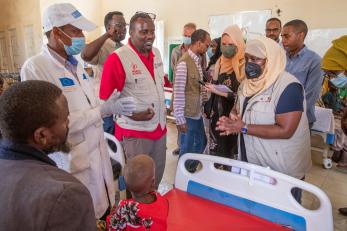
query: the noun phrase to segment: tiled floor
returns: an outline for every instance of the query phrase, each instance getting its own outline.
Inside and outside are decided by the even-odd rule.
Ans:
[[[347,174],[337,171],[333,168],[328,170],[323,168],[321,163],[322,161],[322,155],[318,152],[313,151],[312,154],[313,165],[310,171],[306,176],[306,181],[315,185],[322,189],[326,193],[330,199],[333,207],[333,211],[334,225],[335,231],[347,231],[347,217],[343,216],[338,213],[337,209],[341,207],[347,207]],[[175,175],[178,157],[172,155],[172,151],[177,147],[177,132],[175,124],[168,122],[168,130],[167,155],[166,166],[163,179],[164,185],[170,185],[174,183],[174,177]],[[317,201],[310,195],[304,192],[303,199],[303,203],[305,207],[312,208],[317,208],[318,206]],[[322,142],[315,137],[312,142],[314,145]]]

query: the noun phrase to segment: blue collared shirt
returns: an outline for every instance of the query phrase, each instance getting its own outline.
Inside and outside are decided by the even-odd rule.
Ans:
[[[74,75],[77,80],[77,69],[78,61],[71,55],[66,58],[68,59],[66,59],[62,57],[52,49],[48,46],[47,46],[49,51],[53,58],[54,58],[70,72]]]
[[[306,102],[307,108],[307,115],[309,123],[312,123],[316,121],[315,112],[315,104],[319,97],[322,84],[323,80],[323,72],[320,67],[321,59],[319,55],[314,52],[310,50],[305,46],[298,53],[291,57],[289,56],[289,52],[287,52],[287,58],[286,71],[290,73],[296,77],[304,87],[305,91]]]

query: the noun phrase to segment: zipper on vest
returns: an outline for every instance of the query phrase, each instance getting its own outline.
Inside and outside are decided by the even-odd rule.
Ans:
[[[91,102],[89,98],[85,93],[83,90],[82,90],[90,106],[91,104]]]

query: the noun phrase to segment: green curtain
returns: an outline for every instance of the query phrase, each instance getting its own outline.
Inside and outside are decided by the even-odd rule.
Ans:
[[[176,47],[180,45],[181,44],[169,44],[169,73],[168,78],[171,83],[173,80],[173,73],[171,65],[171,58],[172,50]]]

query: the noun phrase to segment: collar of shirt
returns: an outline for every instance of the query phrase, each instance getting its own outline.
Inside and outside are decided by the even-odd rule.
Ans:
[[[307,50],[307,48],[305,44],[304,47],[296,54],[292,56],[290,56],[290,54],[287,50],[287,58],[291,59],[303,56],[306,52]]]
[[[55,59],[62,65],[70,72],[74,75],[77,80],[77,69],[78,61],[72,56],[68,56],[67,59],[66,59],[62,57],[47,45],[48,49],[48,50],[54,59]]]
[[[67,62],[68,62],[74,66],[76,66],[77,68],[78,62],[78,61],[74,56],[70,55],[68,56],[67,57]]]
[[[115,42],[115,49],[117,49],[123,46],[123,43],[119,42]]]
[[[200,57],[193,52],[192,53],[191,49],[188,49],[188,53],[193,60],[197,63],[200,64]]]
[[[77,59],[76,59],[71,55],[66,57],[68,58],[66,59],[61,56],[56,52],[48,46],[47,46],[49,51],[53,58],[54,58],[60,63],[65,66],[68,64],[70,64],[74,66],[77,66],[78,62]]]
[[[0,141],[0,159],[15,160],[35,160],[46,163],[50,165],[56,166],[55,162],[51,159],[49,158],[47,154],[29,145],[25,144],[21,144],[15,143],[7,139],[3,139],[1,140]]]
[[[61,56],[52,49],[47,45],[48,49],[48,50],[53,58],[57,60],[58,62],[64,66],[65,66],[65,64],[67,60]]]
[[[193,59],[199,72],[201,80],[202,78],[203,80],[203,73],[202,69],[201,60],[202,59],[201,56],[197,55],[189,49],[188,52],[189,56]]]
[[[112,48],[116,50],[117,49],[123,46],[124,45],[120,42],[116,42],[114,41],[110,38],[108,38],[105,42],[106,46],[112,47]]]

